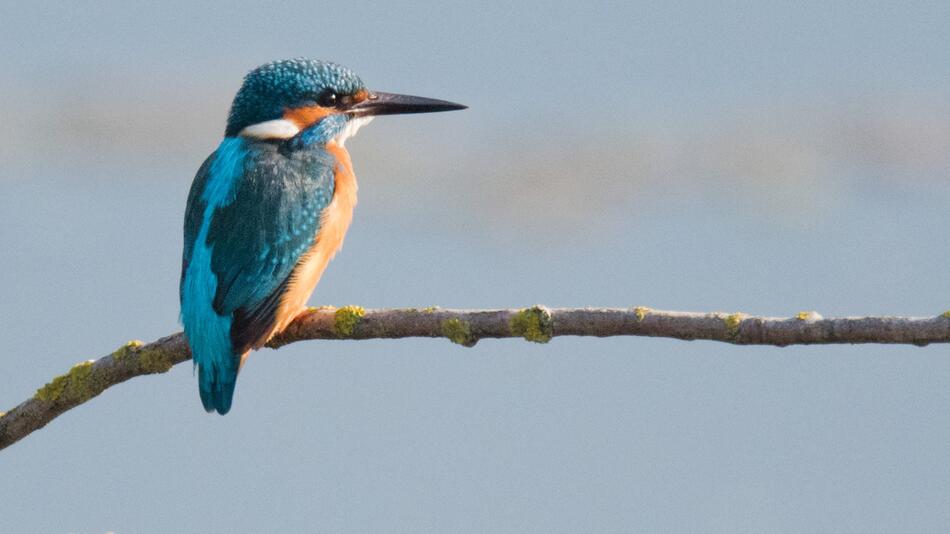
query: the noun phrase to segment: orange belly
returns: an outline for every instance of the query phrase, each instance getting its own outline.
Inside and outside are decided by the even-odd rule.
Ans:
[[[286,291],[282,298],[275,317],[275,324],[267,339],[280,332],[302,311],[306,308],[307,301],[314,290],[329,262],[342,246],[346,232],[351,222],[353,210],[357,200],[357,184],[349,155],[345,148],[334,143],[329,143],[326,148],[336,159],[334,196],[322,213],[318,232],[313,246],[297,263]]]

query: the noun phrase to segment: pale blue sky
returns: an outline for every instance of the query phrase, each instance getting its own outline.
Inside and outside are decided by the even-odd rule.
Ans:
[[[344,62],[376,88],[455,100],[471,106],[465,113],[378,119],[348,143],[361,184],[356,222],[311,303],[368,306],[630,306],[785,315],[812,308],[826,315],[884,314],[933,315],[949,308],[950,221],[950,8],[945,2],[863,3],[670,2],[585,5],[418,2],[259,5],[168,3],[152,6],[116,4],[0,4],[0,243],[3,248],[0,333],[5,341],[0,408],[11,407],[77,361],[106,354],[131,338],[149,340],[176,331],[183,204],[195,169],[219,141],[229,101],[246,71],[267,60],[304,55]],[[226,418],[204,414],[189,365],[117,386],[0,454],[0,528],[14,532],[740,532],[936,532],[950,525],[950,365],[945,347],[742,347],[665,339],[556,339],[544,346],[490,339],[469,350],[438,340],[305,343],[253,355],[239,381],[234,409]]]

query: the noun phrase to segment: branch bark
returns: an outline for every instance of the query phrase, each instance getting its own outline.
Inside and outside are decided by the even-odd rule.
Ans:
[[[934,317],[867,317],[823,318],[812,311],[788,318],[748,316],[740,313],[701,313],[662,311],[645,308],[616,308],[550,309],[540,306],[521,309],[482,310],[453,310],[436,308],[365,310],[349,305],[343,308],[312,308],[300,315],[287,329],[267,345],[272,348],[304,340],[427,337],[443,337],[463,346],[473,346],[479,339],[521,337],[529,341],[544,343],[557,336],[640,336],[711,340],[743,345],[842,344],[871,343],[924,345],[950,342],[950,312]],[[182,333],[177,333],[147,344],[133,340],[107,356],[77,364],[66,374],[56,377],[37,391],[34,396],[0,416],[0,449],[5,448],[44,426],[62,413],[91,399],[110,387],[140,375],[164,373],[176,364],[190,360],[190,352]]]

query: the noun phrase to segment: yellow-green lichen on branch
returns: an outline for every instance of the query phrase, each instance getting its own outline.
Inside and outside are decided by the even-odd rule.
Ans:
[[[636,317],[638,322],[642,322],[647,316],[651,310],[646,307],[639,306],[634,308],[634,313]]]
[[[81,362],[73,366],[68,373],[56,377],[37,391],[34,397],[47,402],[72,402],[81,403],[91,398],[103,390],[102,384],[97,384],[93,372],[93,360]]]
[[[158,349],[142,349],[145,345],[142,341],[136,340],[131,340],[111,354],[114,361],[119,362],[123,361],[133,355],[137,356],[137,363],[139,368],[145,373],[150,374],[163,373],[169,371],[175,363],[174,359],[172,354]]]
[[[470,347],[474,346],[478,341],[477,337],[473,336],[471,332],[470,324],[466,321],[461,320],[457,318],[453,318],[445,320],[441,324],[441,328],[442,334],[452,342],[463,346]]]
[[[547,343],[553,336],[553,322],[550,313],[547,309],[540,306],[534,306],[534,307],[522,309],[513,316],[509,322],[509,327],[513,335],[524,337],[526,340],[538,343]]]
[[[121,360],[131,353],[143,346],[145,344],[139,340],[131,340],[118,349],[112,353],[112,356],[115,361]]]
[[[739,333],[739,329],[742,322],[746,316],[742,313],[734,313],[727,316],[723,319],[726,327],[726,333],[729,338],[736,338]]]
[[[821,320],[823,317],[818,313],[814,311],[804,311],[796,313],[796,319],[800,321],[814,321]]]
[[[946,311],[941,314],[941,317],[950,319],[950,310]]]
[[[334,332],[340,337],[348,337],[352,335],[356,327],[365,315],[364,308],[357,306],[345,306],[336,310],[334,317]]]
[[[167,372],[173,367],[175,363],[173,355],[169,352],[156,349],[147,349],[138,351],[138,358],[139,368],[143,371],[150,374],[163,373]]]

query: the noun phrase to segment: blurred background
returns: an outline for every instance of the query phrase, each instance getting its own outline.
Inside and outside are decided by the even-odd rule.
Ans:
[[[177,0],[151,6],[126,3],[0,3],[0,335],[3,339],[0,409],[13,407],[76,362],[105,355],[130,339],[150,340],[177,331],[181,225],[187,190],[198,166],[219,142],[230,101],[247,71],[265,61],[301,55],[333,60],[355,69],[372,88],[454,100],[471,106],[466,112],[378,119],[348,143],[361,186],[356,222],[310,303],[370,307],[647,306],[664,309],[782,315],[813,309],[825,315],[934,315],[950,308],[950,33],[950,3],[935,2],[796,2],[784,7],[757,2],[461,3],[426,1],[321,5],[314,2],[194,4]],[[488,339],[468,350],[443,340],[309,342],[253,354],[241,375],[233,412],[224,418],[203,413],[190,364],[121,384],[0,453],[0,515],[4,532],[701,532],[935,532],[950,525],[950,356],[946,347],[853,346],[769,348],[643,338],[557,339],[546,345]]]

